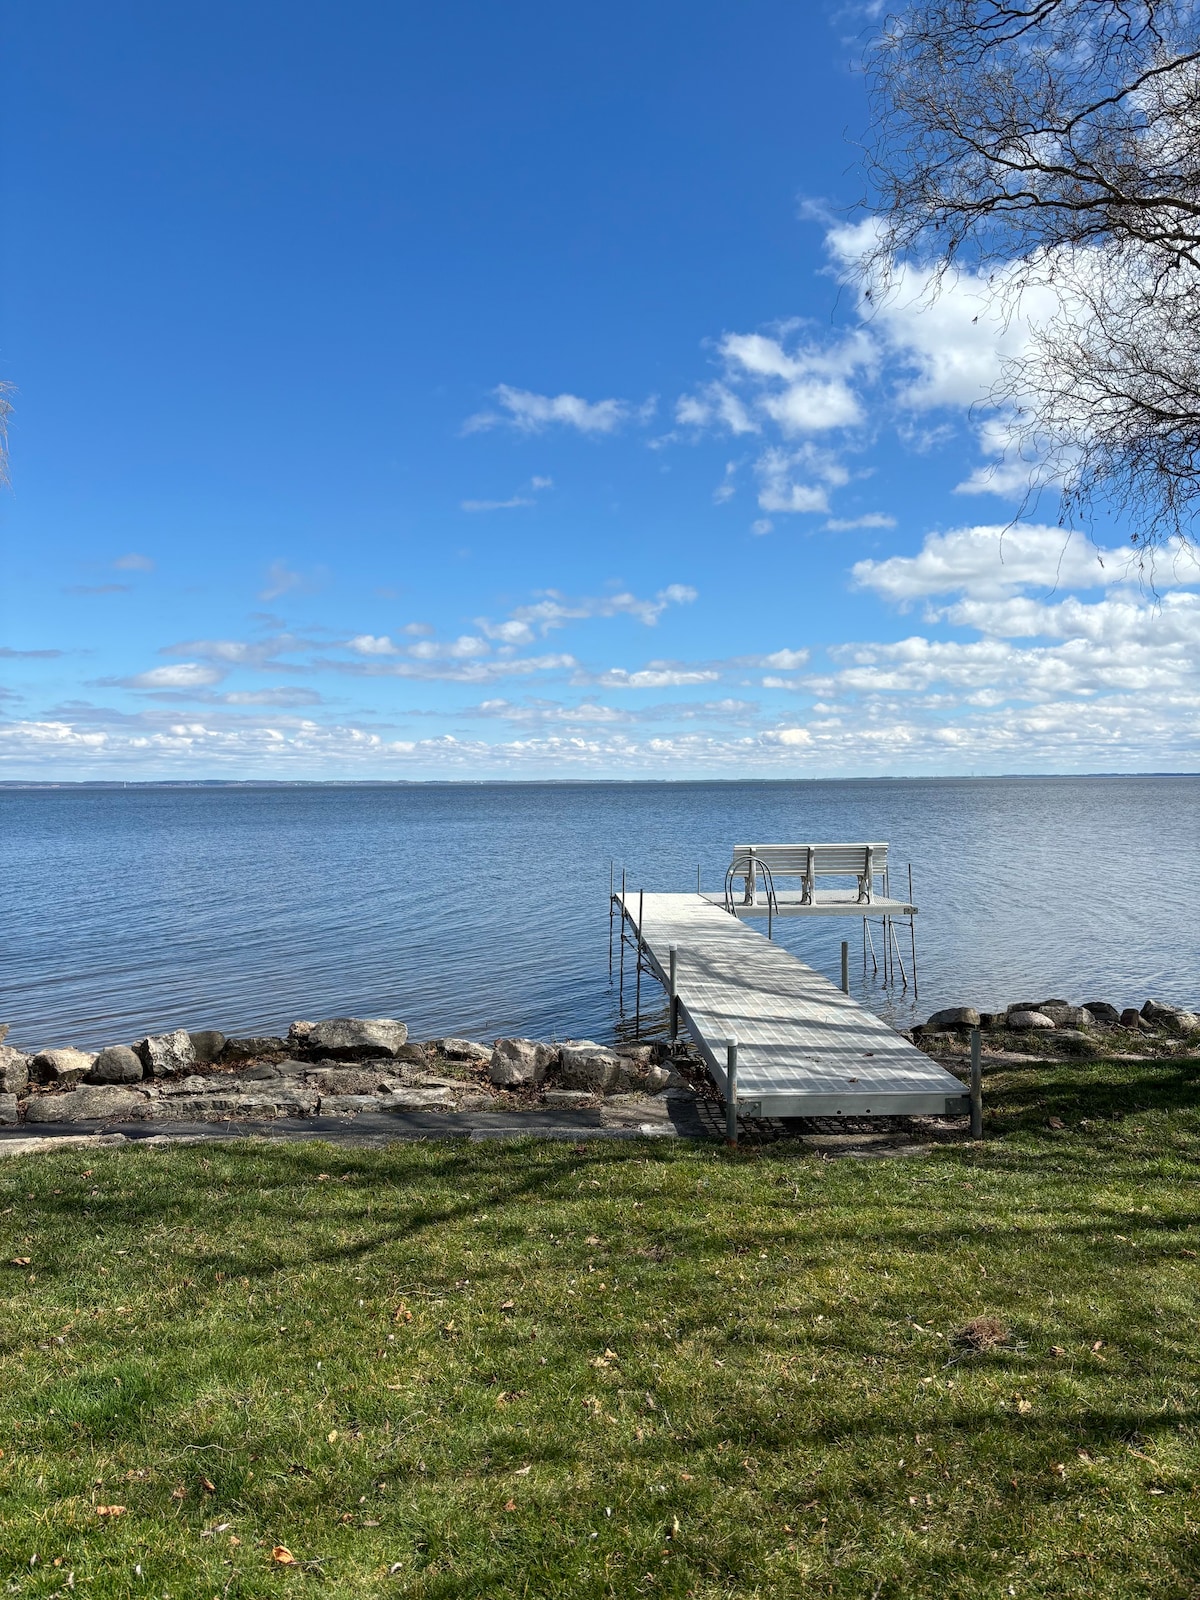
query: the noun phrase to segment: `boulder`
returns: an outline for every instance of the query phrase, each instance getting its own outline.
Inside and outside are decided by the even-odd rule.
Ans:
[[[340,1063],[328,1063],[307,1071],[305,1075],[306,1085],[318,1091],[323,1096],[367,1096],[376,1095],[384,1087],[398,1086],[399,1080],[382,1068],[373,1069],[368,1065],[350,1066]]]
[[[95,1086],[85,1085],[64,1094],[32,1096],[26,1104],[26,1123],[52,1123],[100,1120],[127,1119],[132,1111],[143,1104],[143,1097],[135,1091],[117,1086]]]
[[[439,1053],[450,1060],[460,1060],[475,1063],[490,1063],[492,1056],[492,1049],[481,1043],[461,1038],[448,1037],[432,1041]]]
[[[619,1087],[626,1070],[622,1058],[613,1051],[592,1041],[582,1040],[566,1040],[561,1047],[561,1083],[563,1087],[587,1090],[594,1093],[606,1093]]]
[[[643,1085],[647,1093],[658,1093],[667,1088],[671,1080],[672,1075],[670,1070],[662,1065],[651,1065],[646,1070],[643,1080]]]
[[[1019,1002],[1009,1005],[1006,1009],[1006,1013],[1010,1016],[1015,1013],[1028,1011],[1035,1012],[1040,1010],[1041,1002]]]
[[[1007,1012],[980,1012],[980,1026],[985,1029],[993,1029],[1002,1028],[1007,1025]]]
[[[11,1024],[5,1023],[0,1025],[0,1045],[2,1045],[7,1037]]]
[[[181,1029],[161,1036],[149,1036],[134,1047],[143,1064],[145,1077],[150,1078],[170,1078],[188,1074],[194,1066],[196,1060],[189,1034]]]
[[[92,1054],[72,1048],[62,1048],[43,1051],[34,1056],[31,1064],[33,1075],[39,1083],[66,1086],[77,1084],[89,1072],[95,1059]]]
[[[557,1065],[559,1057],[557,1048],[532,1040],[520,1038],[497,1039],[491,1056],[489,1074],[491,1082],[499,1086],[508,1086],[541,1083],[549,1069]]]
[[[937,1011],[925,1022],[925,1027],[933,1031],[943,1031],[980,1026],[981,1020],[980,1013],[974,1007],[954,1007]]]
[[[0,1043],[0,1093],[22,1096],[29,1090],[31,1058],[13,1047]]]
[[[1047,1001],[1037,1008],[1040,1013],[1050,1017],[1056,1027],[1080,1028],[1092,1025],[1094,1020],[1089,1012],[1084,1008],[1064,1003]]]
[[[318,1050],[331,1057],[351,1060],[381,1056],[395,1057],[397,1051],[405,1045],[408,1031],[406,1024],[387,1018],[366,1019],[336,1018],[312,1023],[303,1036],[306,1040],[305,1049]],[[296,1036],[293,1042],[298,1044],[301,1036]]]
[[[1123,1010],[1120,1014],[1119,1022],[1121,1027],[1135,1031],[1139,1030],[1143,1020],[1139,1011],[1135,1008],[1130,1007]]]
[[[424,1066],[428,1064],[430,1053],[429,1049],[423,1044],[415,1042],[408,1042],[397,1049],[394,1053],[393,1058],[396,1062],[419,1066]]]
[[[1177,1013],[1181,1008],[1168,1003],[1160,1002],[1152,999],[1146,1001],[1141,1009],[1141,1015],[1148,1021],[1156,1025],[1163,1025],[1168,1018]]]
[[[656,1054],[654,1046],[640,1043],[618,1043],[614,1048],[614,1052],[637,1069],[643,1070],[653,1064]]]
[[[0,1125],[15,1125],[19,1120],[19,1103],[15,1093],[0,1093]]]
[[[1054,997],[1045,1000],[1029,1008],[1036,1010],[1043,1010],[1047,1007],[1068,1007],[1073,1003],[1063,998]]]
[[[140,1082],[144,1071],[142,1061],[134,1049],[125,1045],[116,1045],[105,1048],[95,1059],[85,1079],[88,1084],[118,1084]]]
[[[1017,1030],[1053,1030],[1055,1025],[1052,1019],[1040,1011],[1028,1010],[1009,1012],[1007,1022],[1009,1028]]]
[[[1200,1032],[1200,1016],[1185,1010],[1179,1010],[1166,1020],[1165,1024],[1167,1031],[1180,1036],[1187,1037]]]
[[[1099,1046],[1097,1041],[1078,1029],[1070,1027],[1063,1027],[1056,1030],[1055,1045],[1066,1050],[1069,1054],[1082,1055],[1098,1054]]]
[[[202,1030],[189,1033],[195,1060],[200,1063],[211,1064],[218,1060],[227,1041],[226,1036],[218,1030]]]
[[[279,1036],[246,1036],[242,1037],[227,1038],[221,1050],[219,1060],[221,1065],[238,1065],[247,1061],[274,1060],[286,1055],[289,1043]]]
[[[1097,1024],[1108,1025],[1115,1025],[1119,1023],[1121,1014],[1115,1006],[1103,1001],[1089,1001],[1084,1003],[1084,1007],[1091,1015]]]

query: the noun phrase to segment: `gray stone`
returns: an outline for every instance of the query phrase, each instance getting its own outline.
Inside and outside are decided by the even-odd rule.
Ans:
[[[1129,1007],[1123,1010],[1120,1015],[1119,1022],[1122,1027],[1131,1030],[1139,1030],[1143,1021],[1141,1014],[1136,1008]]]
[[[974,1007],[952,1007],[935,1012],[926,1022],[924,1026],[931,1031],[943,1031],[980,1026],[980,1013]]]
[[[592,1104],[596,1097],[591,1092],[584,1090],[556,1089],[547,1089],[544,1096],[545,1102],[548,1106],[563,1109],[581,1108]]]
[[[281,1075],[277,1065],[272,1062],[255,1061],[244,1068],[240,1075],[245,1080],[255,1082],[270,1082],[279,1080]]]
[[[218,1030],[200,1030],[189,1034],[195,1059],[198,1063],[211,1064],[217,1061],[227,1041],[226,1035]]]
[[[313,1023],[307,1032],[307,1048],[319,1050],[331,1057],[350,1060],[380,1056],[395,1057],[396,1052],[407,1042],[407,1025],[392,1019],[382,1018],[368,1019],[337,1018]]]
[[[1167,1019],[1178,1012],[1181,1008],[1171,1004],[1150,999],[1146,1001],[1141,1009],[1141,1014],[1147,1021],[1159,1025],[1165,1023]]]
[[[635,1067],[643,1070],[653,1064],[655,1053],[654,1047],[648,1044],[626,1043],[618,1043],[614,1048],[614,1053],[621,1057]]]
[[[624,1063],[618,1055],[593,1041],[581,1040],[567,1040],[561,1046],[561,1083],[563,1087],[603,1093],[618,1088],[625,1073]]]
[[[985,1029],[992,1029],[1001,1028],[1007,1025],[1007,1012],[980,1012],[980,1026]]]
[[[1052,1019],[1040,1011],[1023,1010],[1015,1012],[1010,1012],[1007,1019],[1009,1028],[1017,1030],[1053,1030],[1055,1025]]]
[[[0,1093],[0,1125],[15,1125],[19,1120],[19,1103],[15,1093]]]
[[[1007,1013],[1010,1017],[1013,1013],[1028,1011],[1035,1012],[1040,1010],[1041,1002],[1020,1002],[1009,1005],[1006,1009]]]
[[[318,1090],[322,1095],[351,1096],[375,1095],[384,1087],[399,1086],[399,1080],[382,1068],[372,1068],[367,1064],[353,1067],[338,1063],[309,1069],[305,1076],[305,1084]],[[393,1065],[389,1059],[387,1066]]]
[[[548,1070],[557,1065],[559,1056],[557,1048],[532,1040],[521,1038],[496,1039],[490,1062],[489,1076],[492,1083],[501,1086],[541,1084]]]
[[[1121,1014],[1115,1006],[1103,1001],[1089,1001],[1084,1003],[1084,1007],[1091,1015],[1097,1024],[1108,1025],[1114,1025],[1119,1023]]]
[[[669,1069],[661,1065],[651,1065],[645,1072],[643,1081],[646,1092],[656,1094],[667,1088],[671,1081],[672,1074]]]
[[[2,1045],[7,1037],[11,1024],[5,1023],[0,1025],[0,1045]]]
[[[379,1109],[389,1112],[415,1111],[442,1107],[453,1108],[452,1091],[444,1088],[422,1088],[402,1086],[388,1095],[379,1097]]]
[[[320,1097],[319,1114],[323,1116],[354,1116],[364,1112],[378,1112],[381,1108],[380,1097],[360,1094],[324,1094]]]
[[[1061,1027],[1056,1030],[1055,1045],[1067,1049],[1070,1054],[1089,1055],[1098,1053],[1099,1047],[1097,1041],[1078,1029],[1070,1027]]]
[[[84,1080],[90,1084],[116,1084],[140,1082],[143,1077],[143,1064],[137,1053],[127,1045],[109,1046],[98,1054]]]
[[[146,1078],[171,1078],[188,1074],[194,1066],[196,1060],[189,1035],[185,1030],[180,1029],[168,1034],[147,1037],[134,1047],[142,1062]]]
[[[246,1036],[226,1039],[219,1058],[222,1065],[239,1065],[245,1062],[263,1060],[275,1060],[287,1054],[288,1042],[279,1036]]]
[[[72,1048],[63,1048],[43,1051],[34,1056],[32,1062],[32,1074],[40,1083],[64,1086],[72,1085],[81,1081],[90,1070],[95,1059],[94,1055]]]
[[[462,1038],[448,1037],[432,1041],[435,1047],[441,1055],[451,1060],[459,1060],[484,1064],[491,1062],[493,1052],[491,1048],[481,1043]]]
[[[1183,1037],[1188,1037],[1200,1031],[1200,1016],[1185,1010],[1181,1010],[1174,1013],[1166,1022],[1167,1031]]]
[[[30,1081],[31,1057],[11,1046],[0,1043],[0,1092],[20,1096],[27,1093]]]
[[[63,1094],[46,1094],[31,1096],[26,1105],[26,1123],[47,1123],[126,1119],[132,1110],[143,1103],[142,1097],[135,1091],[117,1086],[91,1086],[85,1085]]]
[[[1080,1028],[1092,1025],[1094,1019],[1086,1009],[1066,1003],[1053,1002],[1047,1001],[1037,1008],[1042,1014],[1050,1017],[1056,1027]]]
[[[410,1042],[399,1047],[394,1053],[393,1059],[397,1062],[418,1066],[423,1066],[428,1063],[430,1055],[430,1049],[422,1043]]]

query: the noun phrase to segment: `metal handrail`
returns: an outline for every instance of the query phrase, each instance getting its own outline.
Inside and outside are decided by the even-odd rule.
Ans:
[[[767,864],[752,851],[733,859],[727,871],[725,881],[725,910],[736,917],[737,913],[732,884],[735,877],[750,877],[752,894],[758,873],[762,872],[764,889],[767,898],[768,920],[768,939],[773,935],[773,915],[778,913],[778,904],[771,870]]]

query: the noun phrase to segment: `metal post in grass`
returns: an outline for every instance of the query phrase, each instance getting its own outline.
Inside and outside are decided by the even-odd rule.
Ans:
[[[670,1014],[670,1036],[672,1043],[676,1042],[678,1035],[677,977],[678,945],[672,942],[669,946],[669,992]]]
[[[972,1139],[979,1140],[983,1135],[981,1043],[981,1030],[977,1027],[973,1027],[970,1034],[971,1059],[970,1064],[970,1130]]]
[[[841,988],[844,993],[849,994],[849,941],[841,941]]]
[[[726,1074],[726,1142],[731,1147],[736,1148],[738,1141],[737,1116],[737,1079],[738,1041],[736,1036],[731,1036],[727,1041]]]

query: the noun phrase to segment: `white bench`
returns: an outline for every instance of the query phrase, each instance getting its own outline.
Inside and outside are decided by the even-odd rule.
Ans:
[[[817,879],[821,877],[854,877],[857,883],[856,903],[870,905],[875,897],[875,879],[882,876],[886,889],[887,843],[795,844],[736,844],[726,878],[726,900],[732,910],[732,881],[740,876],[745,882],[743,905],[757,905],[757,880],[761,871],[769,903],[776,900],[776,879],[799,879],[802,887],[800,904],[815,904]]]

